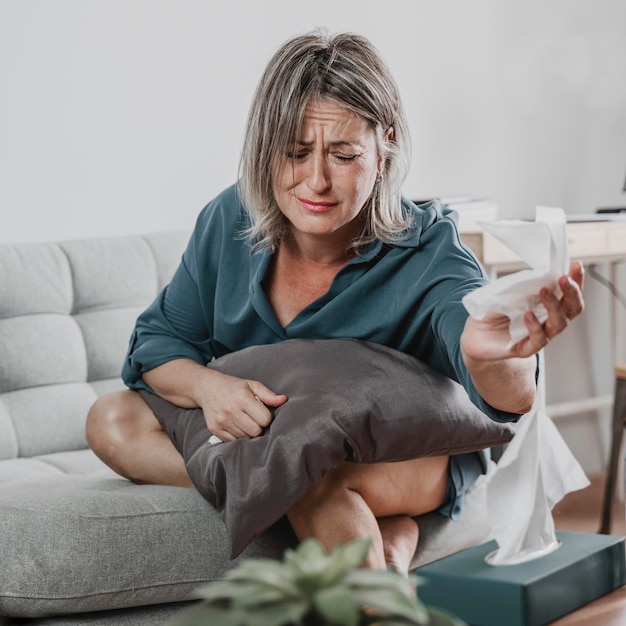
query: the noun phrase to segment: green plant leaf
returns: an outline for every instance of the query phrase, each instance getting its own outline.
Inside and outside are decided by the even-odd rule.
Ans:
[[[292,581],[304,595],[310,596],[318,590],[326,586],[326,575],[330,561],[328,556],[324,551],[320,542],[314,539],[307,539],[294,551],[286,558],[288,568],[292,575]]]
[[[338,545],[333,548],[330,554],[330,559],[337,562],[347,571],[361,566],[365,560],[368,554],[373,541],[369,538],[358,538],[342,545]]]
[[[199,590],[198,596],[209,601],[232,600],[238,597],[251,595],[256,596],[265,592],[270,591],[276,593],[283,593],[275,588],[255,582],[247,581],[236,581],[222,580],[216,581],[210,585]]]
[[[354,569],[347,573],[346,580],[351,586],[367,588],[390,588],[394,589],[399,588],[403,589],[408,595],[413,595],[413,587],[410,580],[400,575],[387,570],[369,569]]]
[[[420,611],[425,612],[425,607],[421,601],[417,596],[415,589],[410,580],[400,575],[388,571],[367,569],[368,570],[353,570],[349,572],[344,581],[352,588],[359,591],[365,598],[368,594],[377,593],[386,590],[394,594],[399,592],[407,598],[411,604],[417,604]]]
[[[349,570],[361,564],[364,560],[372,543],[368,537],[364,539],[358,539],[343,545],[337,546],[328,554],[324,553],[323,548],[317,540],[307,539],[303,547],[289,556],[287,560],[295,573],[296,584],[306,594],[311,594],[322,588],[335,584],[341,581]]]
[[[294,566],[303,573],[318,572],[326,566],[327,556],[320,542],[314,538],[309,538],[300,543],[296,550],[289,556],[287,561],[290,565]]]
[[[290,568],[286,568],[282,563],[268,559],[269,560],[253,560],[247,561],[237,568],[226,573],[225,580],[232,582],[253,582],[257,584],[262,584],[279,589],[284,593],[288,595],[299,595],[299,589],[294,580],[293,573]]]
[[[295,601],[294,597],[285,594],[279,590],[274,588],[261,587],[255,590],[251,589],[249,593],[241,594],[232,599],[232,606],[238,608],[249,608],[262,607],[266,605],[280,602],[285,603]]]
[[[286,578],[289,570],[286,570],[284,564],[278,561],[270,559],[250,559],[242,563],[237,567],[228,571],[224,578],[241,580],[248,578],[256,580],[259,575],[263,575],[269,577],[273,577],[282,579]]]
[[[415,598],[408,597],[401,589],[381,588],[377,589],[373,588],[369,589],[364,589],[360,588],[353,590],[356,601],[362,606],[370,607],[374,609],[389,613],[389,617],[401,617],[411,621],[408,623],[419,624],[428,624],[428,614],[427,609]]]
[[[354,568],[359,567],[364,561],[370,549],[372,542],[369,538],[364,538],[355,540],[341,546],[337,546],[330,552],[326,566],[320,574],[320,586],[327,586],[335,584],[345,577],[348,572]]]
[[[340,624],[343,626],[358,626],[360,614],[360,607],[350,589],[344,586],[336,586],[323,589],[314,595],[312,601],[313,605],[319,614],[328,622],[332,624]]]
[[[257,607],[252,611],[248,611],[245,623],[249,626],[284,626],[300,623],[310,609],[310,605],[306,602],[291,601],[289,602],[283,602]],[[210,626],[218,626],[217,622]]]

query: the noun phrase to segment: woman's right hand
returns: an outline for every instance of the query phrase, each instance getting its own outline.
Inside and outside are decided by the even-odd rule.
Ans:
[[[251,438],[259,436],[269,425],[273,418],[272,410],[287,402],[287,395],[277,394],[259,381],[238,378],[206,367],[192,360],[183,358],[172,360],[143,373],[144,381],[160,396],[178,406],[185,408],[202,408],[207,426],[211,434],[226,442],[242,438]]]
[[[206,373],[210,376],[203,376],[203,381],[199,383],[197,394],[198,403],[202,408],[207,426],[210,432],[225,442],[237,439],[258,437],[269,426],[273,418],[272,410],[287,402],[287,395],[277,394],[259,381],[243,379],[207,369]]]

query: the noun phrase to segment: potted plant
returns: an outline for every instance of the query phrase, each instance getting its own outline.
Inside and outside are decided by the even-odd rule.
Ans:
[[[170,622],[170,626],[363,626],[371,624],[394,626],[413,624],[433,626],[463,626],[463,622],[441,612],[427,608],[418,600],[415,590],[408,579],[391,572],[360,568],[371,546],[370,539],[358,539],[336,547],[328,555],[316,539],[304,540],[295,550],[287,550],[282,562],[269,559],[249,559],[227,573],[223,580],[214,582],[199,591],[200,602],[183,611]]]

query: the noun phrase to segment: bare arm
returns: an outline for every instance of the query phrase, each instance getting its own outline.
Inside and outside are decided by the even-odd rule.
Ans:
[[[535,394],[535,355],[553,339],[567,328],[570,320],[582,313],[584,306],[582,291],[584,272],[581,262],[573,262],[568,276],[562,276],[558,283],[564,295],[559,301],[547,288],[540,291],[540,298],[548,313],[547,319],[542,325],[532,312],[526,312],[524,320],[530,335],[512,347],[508,347],[509,336],[508,331],[509,319],[502,315],[491,315],[482,320],[468,318],[461,339],[461,349],[466,366],[479,393],[495,409],[517,413],[527,413],[532,407]]]
[[[163,364],[143,374],[143,379],[155,392],[168,401],[185,408],[202,408],[209,431],[224,441],[231,441],[235,439],[255,437],[261,434],[262,430],[270,424],[273,416],[269,407],[275,408],[285,403],[288,398],[284,395],[276,394],[260,382],[238,378],[205,367],[190,359],[177,359]]]

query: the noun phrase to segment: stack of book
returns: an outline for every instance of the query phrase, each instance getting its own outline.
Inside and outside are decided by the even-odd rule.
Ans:
[[[490,222],[498,219],[498,207],[495,202],[487,198],[482,198],[463,196],[443,196],[436,198],[458,213],[459,219],[459,230],[462,232],[470,232],[480,230],[479,222]],[[414,203],[419,204],[429,200],[419,200]]]

